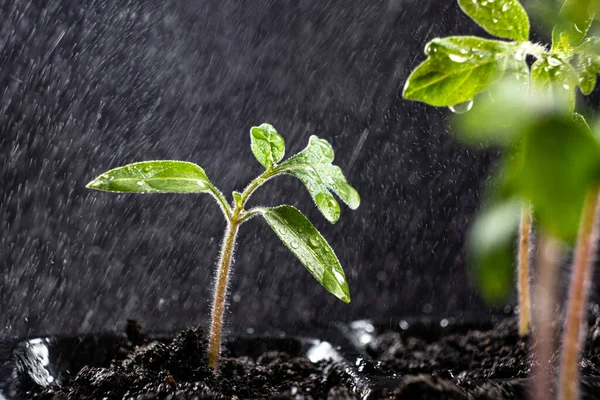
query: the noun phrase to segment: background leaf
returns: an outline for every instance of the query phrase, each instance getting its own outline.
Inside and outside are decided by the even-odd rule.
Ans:
[[[535,212],[537,222],[556,237],[566,242],[574,242],[576,238],[585,194],[590,185],[598,182],[600,178],[600,145],[581,116],[577,114],[573,117],[548,117],[524,127],[523,139],[517,150],[517,156],[505,158],[504,191],[529,199]]]
[[[579,84],[581,91],[585,96],[591,93],[596,85],[597,75],[600,71],[600,38],[596,37],[590,37],[592,38],[585,39],[575,50],[577,54],[577,61],[576,66],[579,77]]]
[[[342,268],[333,250],[322,236],[307,218],[297,209],[288,205],[283,205],[278,207],[265,209],[262,214],[273,230],[282,241],[320,283],[332,294],[346,303],[350,302],[349,288]]]
[[[519,82],[509,80],[504,81],[490,89],[490,96],[481,96],[476,103],[471,111],[465,114],[457,115],[452,121],[453,129],[461,141],[473,145],[490,145],[509,146],[516,140],[523,135],[523,127],[531,125],[541,119],[553,116],[571,116],[571,105],[569,97],[553,98],[547,95],[547,88],[530,87]]]
[[[514,254],[517,232],[522,205],[522,201],[517,198],[511,198],[492,203],[479,214],[469,232],[468,242],[472,260],[472,272],[474,279],[477,283],[485,300],[492,303],[499,303],[505,300],[513,285],[513,274]]]
[[[313,135],[309,138],[309,143],[305,149],[277,166],[276,171],[286,173],[296,177],[304,183],[318,208],[328,221],[335,223],[340,217],[340,208],[338,203],[331,192],[335,193],[342,200],[352,209],[356,209],[360,203],[360,197],[355,189],[348,184],[340,168],[332,164],[334,157],[334,153],[330,144],[325,140]]]
[[[593,21],[595,15],[599,8],[600,0],[565,0],[559,14],[557,24],[554,26],[552,34],[552,51],[569,51],[571,47],[577,46],[584,38]]]
[[[182,161],[161,160],[134,163],[107,171],[90,182],[86,187],[99,190],[114,192],[143,193],[166,193],[170,192],[185,193],[192,193],[211,192],[215,190],[202,168],[195,164]]]
[[[511,39],[518,41],[528,41],[529,37],[530,24],[527,14],[525,10],[518,0],[459,0],[458,2],[462,10],[472,19],[489,33],[496,36]]]
[[[279,135],[273,126],[266,123],[264,123],[259,126],[251,128],[251,149],[257,160],[267,169],[271,167],[282,159],[285,153],[285,143],[283,137]]]
[[[510,76],[517,80],[526,80],[529,72],[525,59],[525,53],[520,43],[484,39],[471,36],[454,36],[440,39],[434,39],[428,43],[425,49],[428,58],[412,72],[405,85],[403,95],[407,99],[421,101],[434,106],[451,106],[472,100],[475,95],[483,91],[506,76]]]

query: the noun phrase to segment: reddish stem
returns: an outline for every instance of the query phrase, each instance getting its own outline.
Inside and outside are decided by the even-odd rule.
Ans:
[[[524,204],[521,211],[521,215],[519,235],[518,270],[518,278],[519,310],[519,333],[522,337],[528,334],[531,321],[530,277],[530,237],[532,222],[530,208],[528,204]]]
[[[586,309],[591,282],[591,276],[597,248],[599,218],[598,195],[598,187],[594,186],[587,191],[585,199],[580,223],[578,239],[575,252],[569,292],[567,313],[562,341],[563,345],[559,381],[559,400],[575,400],[579,398],[579,360],[587,330]]]
[[[552,398],[551,394],[554,381],[551,366],[551,357],[554,350],[554,333],[553,329],[554,311],[556,303],[556,291],[560,261],[560,245],[558,241],[544,232],[540,232],[535,268],[536,274],[534,320],[533,339],[537,361],[532,370],[533,382],[533,400],[548,400]]]
[[[214,370],[215,374],[218,373],[218,363],[220,354],[223,318],[226,305],[226,299],[229,271],[232,262],[236,236],[239,228],[239,223],[229,221],[227,227],[222,246],[217,274],[215,291],[213,300],[209,341],[208,354],[208,365]]]

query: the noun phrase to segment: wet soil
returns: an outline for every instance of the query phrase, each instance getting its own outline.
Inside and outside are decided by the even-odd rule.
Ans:
[[[386,329],[375,335],[372,341],[365,346],[365,351],[374,361],[381,374],[389,376],[402,376],[401,382],[394,387],[389,386],[374,393],[374,397],[401,399],[527,399],[528,379],[533,365],[537,362],[532,355],[532,337],[519,337],[516,319],[510,318],[493,325],[493,329],[475,330],[436,335],[432,335],[430,329],[424,332],[420,329]],[[600,374],[600,317],[595,316],[590,319],[585,352],[581,364],[584,399],[600,399],[600,389],[598,385]],[[557,331],[555,343],[559,340],[560,328],[555,326],[546,328]],[[552,364],[558,365],[559,350],[554,353]]]
[[[142,400],[167,399],[171,400],[198,399],[276,398],[319,399],[352,399],[344,383],[347,378],[342,368],[330,361],[313,362],[294,351],[269,350],[259,345],[252,348],[236,349],[236,345],[224,348],[218,379],[206,363],[207,338],[204,331],[200,328],[183,331],[170,342],[151,341],[143,334],[135,323],[129,322],[126,336],[116,358],[107,367],[84,366],[73,379],[68,380],[62,387],[38,391],[32,390],[26,393],[28,398],[43,400],[111,400],[131,399]],[[234,357],[235,353],[242,350],[246,355]]]

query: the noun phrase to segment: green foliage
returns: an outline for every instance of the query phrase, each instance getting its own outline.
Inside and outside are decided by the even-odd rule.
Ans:
[[[455,36],[434,39],[424,48],[428,58],[411,73],[404,87],[404,98],[426,102],[434,106],[449,106],[456,114],[473,109],[452,121],[458,136],[464,142],[477,145],[495,145],[505,149],[495,181],[497,185],[472,229],[469,240],[476,279],[487,299],[498,299],[509,287],[519,204],[525,199],[532,205],[537,225],[564,241],[573,242],[576,237],[585,193],[590,185],[600,180],[600,145],[581,116],[574,113],[577,85],[582,93],[589,94],[594,89],[600,68],[600,37],[586,37],[599,6],[600,0],[565,0],[552,33],[552,50],[528,41],[530,26],[526,12],[517,0],[458,0],[461,9],[490,34],[509,40],[494,40],[468,36]],[[475,99],[475,104],[465,108],[451,106]],[[525,59],[528,54],[536,60],[529,70]],[[489,96],[477,96],[483,92],[489,92]]]
[[[521,127],[521,140],[518,144],[517,156],[505,158],[504,192],[508,194],[529,199],[534,208],[536,219],[539,225],[559,239],[572,243],[576,240],[586,190],[592,184],[600,179],[600,145],[581,116],[548,116]]]
[[[190,162],[163,160],[159,161],[150,161],[134,163],[107,171],[89,183],[86,187],[99,190],[114,192],[137,193],[199,193],[212,191],[214,188],[202,168]]]
[[[557,23],[554,27],[552,34],[552,48],[554,52],[559,51],[567,52],[573,47],[577,46],[583,39],[587,33],[593,21],[595,14],[598,10],[599,3],[598,0],[565,0],[559,14]]]
[[[527,41],[529,37],[529,19],[526,12],[518,0],[458,0],[461,9],[471,18],[489,33],[495,36],[503,38],[512,39],[516,41]]]
[[[339,196],[351,208],[356,210],[361,200],[355,189],[348,184],[340,168],[332,164],[334,157],[333,149],[326,140],[311,136],[308,145],[304,150],[278,165],[284,156],[285,148],[284,140],[270,124],[251,128],[251,149],[256,158],[267,170],[253,181],[243,193],[234,190],[232,206],[228,204],[221,192],[212,185],[202,168],[190,162],[161,160],[134,163],[105,172],[88,184],[87,188],[113,192],[142,193],[199,193],[206,192],[212,194],[222,208],[229,223],[241,224],[254,215],[261,214],[286,246],[292,251],[311,273],[326,289],[344,302],[350,302],[349,288],[342,268],[334,252],[322,236],[304,215],[295,208],[285,205],[273,208],[256,208],[245,210],[245,204],[251,194],[267,180],[281,174],[290,174],[300,179],[306,186],[322,214],[332,223],[337,221],[340,215],[340,207],[331,192]]]
[[[273,126],[264,122],[261,126],[251,128],[251,149],[257,160],[267,169],[271,168],[274,164],[279,162],[283,157],[285,153],[285,142],[281,135],[279,135]]]
[[[280,239],[322,285],[335,296],[346,303],[350,302],[349,288],[342,268],[333,250],[308,219],[297,209],[288,205],[283,205],[278,207],[264,209],[262,215]]]
[[[425,52],[428,56],[427,60],[417,67],[406,82],[403,95],[406,99],[422,101],[435,106],[450,106],[472,100],[475,95],[485,90],[492,84],[507,76],[527,80],[527,66],[524,56],[524,47],[519,43],[485,39],[471,36],[454,36],[441,39],[434,39],[426,45]]]
[[[469,233],[468,240],[470,247],[473,278],[481,289],[483,295],[488,302],[497,303],[505,299],[513,285],[513,273],[510,267],[514,259],[516,231],[518,227],[522,204],[520,200],[512,198],[502,201],[491,202],[491,205],[479,213]]]
[[[600,73],[600,38],[596,37],[592,37],[584,40],[575,50],[577,57],[577,61],[576,68],[579,74],[579,83],[582,94],[589,95],[595,87],[597,74]]]
[[[280,164],[274,171],[288,174],[294,176],[303,182],[323,216],[332,223],[336,222],[340,215],[340,207],[332,193],[334,193],[352,209],[356,209],[360,203],[360,198],[356,190],[348,184],[340,168],[332,164],[334,157],[333,149],[328,142],[313,135],[310,137],[308,146],[299,153]]]

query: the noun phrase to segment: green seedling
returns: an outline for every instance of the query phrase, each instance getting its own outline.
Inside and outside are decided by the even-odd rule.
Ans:
[[[594,89],[600,68],[600,37],[586,37],[599,7],[599,0],[565,0],[552,31],[552,48],[529,41],[530,25],[527,13],[518,0],[458,0],[461,10],[496,39],[471,36],[455,36],[434,39],[425,46],[427,59],[413,71],[406,83],[403,94],[405,98],[445,107],[458,114],[470,111],[476,98],[475,110],[457,121],[457,130],[463,132],[462,139],[476,143],[501,145],[506,149],[497,181],[499,188],[489,202],[488,209],[477,219],[470,236],[470,246],[475,259],[475,274],[485,296],[494,299],[500,299],[510,289],[512,274],[506,266],[511,264],[513,233],[520,225],[517,269],[521,334],[527,333],[530,322],[529,273],[529,234],[531,227],[530,206],[547,243],[554,243],[556,238],[569,242],[577,241],[563,346],[559,395],[561,399],[575,399],[578,395],[577,363],[579,358],[581,332],[595,245],[594,237],[597,224],[597,184],[600,180],[600,147],[582,116],[574,113],[577,86],[585,96]],[[535,60],[530,68],[527,61],[529,55]],[[489,95],[476,99],[479,94],[487,91]],[[510,85],[500,84],[510,80]]]
[[[255,207],[246,209],[246,204],[253,193],[268,180],[283,174],[295,176],[303,182],[323,216],[331,223],[336,223],[340,216],[340,206],[334,197],[333,192],[353,210],[359,206],[360,198],[356,190],[348,184],[340,168],[332,164],[334,157],[333,149],[326,140],[311,136],[305,149],[282,162],[285,151],[284,140],[270,124],[264,124],[250,129],[252,152],[265,170],[241,192],[233,192],[233,201],[229,204],[221,192],[211,182],[202,168],[193,163],[181,161],[151,161],[134,163],[105,172],[89,183],[88,188],[112,192],[137,193],[206,193],[212,195],[219,205],[227,223],[221,249],[213,298],[208,355],[209,366],[218,372],[223,317],[225,309],[229,271],[232,264],[236,238],[240,225],[256,216],[262,216],[280,239],[302,263],[324,288],[344,302],[350,302],[349,288],[342,268],[332,248],[307,218],[297,209],[289,205],[282,205],[275,207]]]

